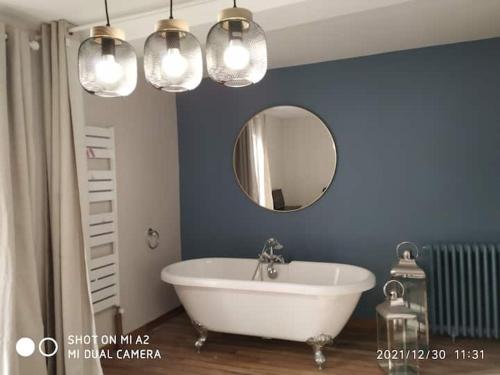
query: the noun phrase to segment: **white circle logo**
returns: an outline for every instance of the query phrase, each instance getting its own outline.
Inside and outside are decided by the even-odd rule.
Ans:
[[[23,337],[18,340],[16,344],[16,350],[18,354],[19,355],[23,357],[28,357],[32,355],[34,353],[35,349],[35,345],[34,341],[30,338],[26,337]]]
[[[47,338],[42,339],[39,344],[39,352],[45,357],[51,357],[55,355],[57,353],[58,349],[58,344],[55,339],[49,337],[45,337]],[[46,341],[51,342],[52,342],[54,346],[54,350],[50,353],[46,353],[43,346]]]

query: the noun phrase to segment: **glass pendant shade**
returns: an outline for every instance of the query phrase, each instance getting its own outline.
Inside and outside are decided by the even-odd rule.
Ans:
[[[90,37],[83,42],[80,46],[78,57],[79,75],[80,83],[86,91],[92,94],[103,97],[112,97],[127,96],[133,92],[137,83],[137,58],[134,49],[124,39],[124,33],[119,29],[108,26],[100,26],[92,28]]]
[[[203,74],[203,63],[201,47],[199,42],[189,31],[187,24],[181,20],[171,19],[158,21],[156,31],[147,38],[144,49],[144,70],[147,81],[155,87],[168,92],[181,92],[194,89],[200,84]]]
[[[258,82],[265,76],[267,69],[267,46],[264,31],[252,19],[252,13],[246,9],[234,7],[223,10],[219,15],[219,22],[212,27],[207,37],[206,50],[207,69],[210,77],[215,81],[230,87],[244,87]]]

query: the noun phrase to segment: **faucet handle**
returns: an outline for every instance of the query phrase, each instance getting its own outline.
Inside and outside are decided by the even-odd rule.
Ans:
[[[271,251],[276,250],[281,250],[284,248],[275,238],[271,238],[267,240],[265,245],[266,247],[271,249]]]
[[[285,264],[285,260],[283,256],[284,255],[274,255],[275,260],[280,263],[283,264]]]

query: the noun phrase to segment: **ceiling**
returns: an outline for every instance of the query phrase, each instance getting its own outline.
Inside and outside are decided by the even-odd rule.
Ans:
[[[104,0],[0,0],[0,12],[14,15],[33,23],[43,21],[47,21],[61,19],[65,19],[74,24],[79,25],[97,21],[104,19]],[[138,1],[124,0],[107,0],[111,17],[119,17],[131,15],[138,12],[149,11],[168,6],[168,0],[142,0]],[[193,0],[175,0],[175,4],[180,4]]]
[[[270,66],[275,67],[291,66],[435,45],[482,39],[500,36],[500,0],[239,0],[238,5],[253,10],[255,21],[267,32]],[[75,30],[86,36],[90,25],[104,23],[103,0],[0,0],[0,13],[21,19],[33,25],[43,21],[65,19],[80,27]],[[167,0],[108,0],[112,24],[124,29],[128,39],[141,55],[145,37],[153,30],[156,20],[168,17]],[[232,5],[230,0],[174,0],[174,15],[189,22],[192,31],[203,44],[209,28],[216,20],[218,10]]]

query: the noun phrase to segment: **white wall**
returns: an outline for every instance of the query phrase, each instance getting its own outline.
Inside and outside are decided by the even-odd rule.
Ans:
[[[101,98],[85,94],[84,101],[87,124],[93,126],[111,126],[115,127],[118,206],[118,224],[120,268],[120,282],[121,302],[124,309],[124,331],[129,332],[153,320],[179,305],[178,301],[172,288],[160,280],[160,269],[181,259],[180,226],[179,177],[177,124],[175,96],[155,89],[144,82],[142,69],[140,69],[138,87],[131,96],[124,98]],[[113,316],[110,310],[96,314],[97,332],[103,334],[113,332]],[[145,232],[150,227],[160,232],[160,246],[154,250],[149,249],[146,242]]]
[[[316,117],[308,116],[307,117],[284,120],[283,150],[288,153],[284,163],[284,175],[286,179],[285,184],[288,188],[287,195],[287,205],[299,205],[310,204],[322,194],[322,190],[328,186],[331,180],[336,164],[336,155],[332,148],[332,139],[330,134],[326,128],[319,121]]]
[[[301,117],[291,118],[278,118],[274,116],[266,116],[265,136],[270,165],[272,189],[282,189],[286,206],[302,206],[314,202],[322,193],[323,188],[328,187],[336,167],[336,153],[333,152],[331,135],[326,127],[313,114]]]
[[[284,166],[286,162],[284,159],[286,155],[283,149],[283,137],[285,130],[285,125],[282,119],[274,116],[266,115],[265,119],[264,134],[265,145],[267,150],[271,180],[272,189],[283,189],[286,185]]]

